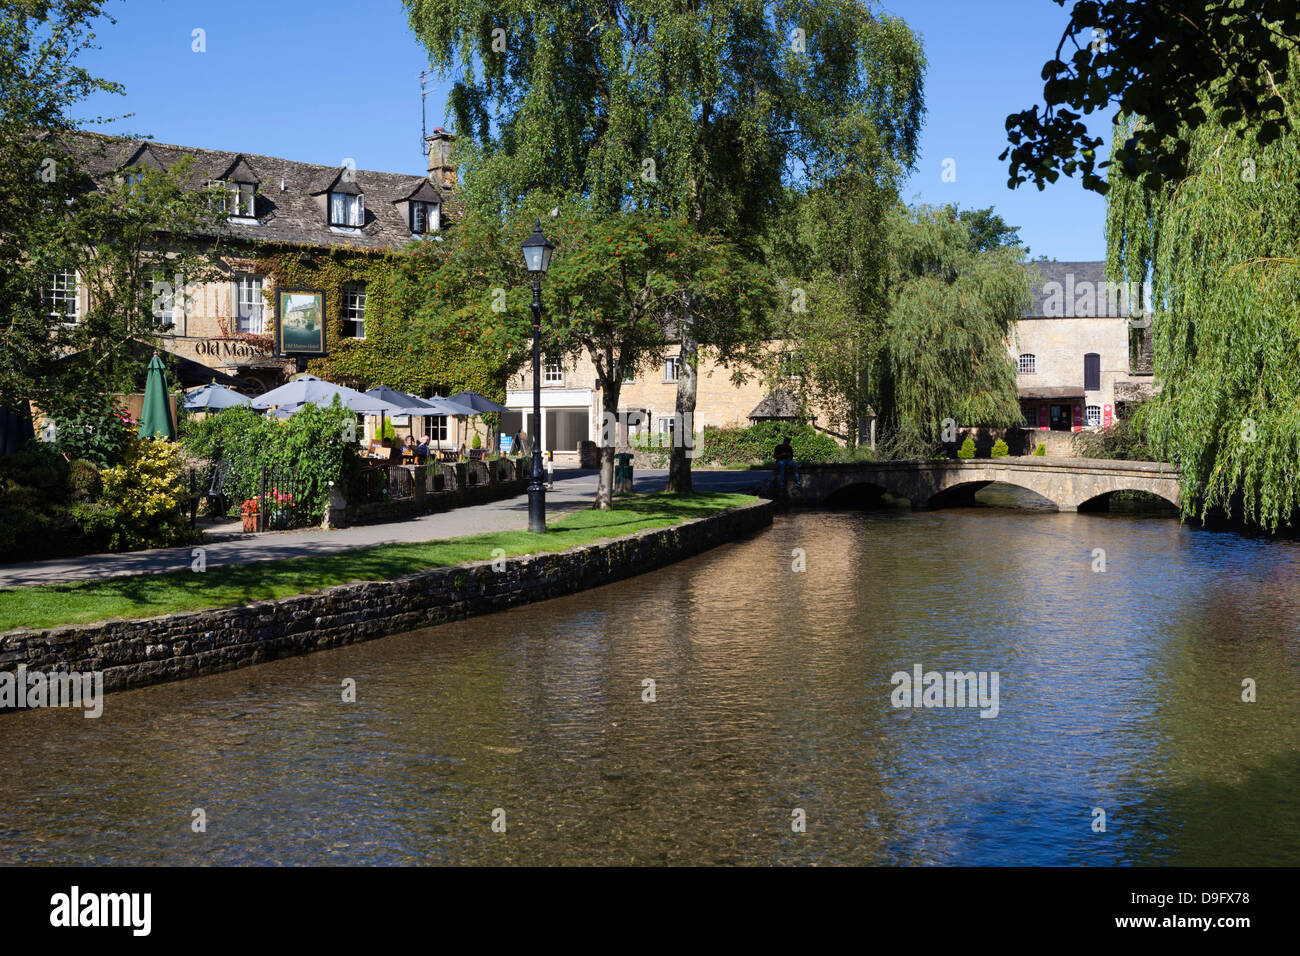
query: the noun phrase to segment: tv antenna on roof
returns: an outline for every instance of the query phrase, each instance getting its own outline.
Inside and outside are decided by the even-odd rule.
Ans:
[[[426,156],[427,144],[427,134],[425,114],[425,99],[430,91],[427,89],[426,78],[432,74],[432,70],[426,70],[419,73],[420,83],[421,127],[421,141],[420,148],[422,156]]]

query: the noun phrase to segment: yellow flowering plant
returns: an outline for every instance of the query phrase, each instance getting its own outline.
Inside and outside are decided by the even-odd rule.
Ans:
[[[182,472],[182,450],[179,444],[161,439],[139,439],[130,443],[125,464],[102,471],[104,502],[112,506],[118,514],[110,545],[117,551],[173,545],[185,541],[188,535],[188,525],[183,506],[185,487]]]

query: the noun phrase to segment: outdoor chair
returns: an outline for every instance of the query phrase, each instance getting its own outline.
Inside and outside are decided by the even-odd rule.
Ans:
[[[485,451],[482,449],[470,449],[467,453],[469,461],[483,461],[485,456]]]
[[[226,497],[223,491],[229,468],[229,463],[223,460],[215,463],[211,475],[209,487],[204,497],[209,503],[209,514],[215,516],[225,512]]]
[[[444,450],[439,453],[439,460],[442,462],[454,463],[458,461],[458,456],[457,452],[449,450]]]

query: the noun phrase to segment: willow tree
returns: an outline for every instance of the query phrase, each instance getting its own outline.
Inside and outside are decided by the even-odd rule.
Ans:
[[[896,209],[891,220],[887,308],[881,354],[882,374],[877,393],[883,425],[904,445],[940,439],[943,419],[962,425],[1010,427],[1022,421],[1015,375],[1007,347],[1029,295],[1029,277],[1022,263],[1023,249],[1015,244],[984,247],[983,237],[972,233],[972,221],[961,219],[952,207],[920,207],[913,210]]]
[[[439,70],[456,76],[450,99],[468,205],[505,217],[540,195],[557,203],[578,198],[599,216],[634,210],[686,220],[699,232],[716,234],[753,259],[761,258],[765,233],[785,212],[786,187],[831,174],[855,134],[869,127],[883,150],[907,165],[915,151],[921,108],[920,40],[897,18],[877,15],[867,0],[692,0],[680,4],[656,0],[512,0],[405,0],[412,26]],[[676,410],[693,417],[697,344],[713,347],[712,330],[700,326],[686,290],[673,324],[683,347]],[[690,489],[689,450],[677,446],[670,463],[670,488]]]
[[[1271,530],[1291,522],[1300,499],[1300,231],[1300,136],[1288,126],[1263,143],[1254,133],[1258,121],[1226,107],[1216,111],[1208,99],[1202,103],[1207,121],[1180,127],[1176,134],[1185,162],[1177,177],[1164,181],[1120,176],[1114,163],[1108,202],[1108,268],[1113,276],[1140,283],[1150,277],[1156,315],[1152,325],[1157,394],[1140,409],[1137,420],[1155,451],[1182,470],[1184,513],[1203,515],[1217,507]],[[1300,57],[1293,49],[1285,82],[1276,91],[1290,117],[1300,108]],[[1124,144],[1141,123],[1140,119],[1118,123],[1114,142]]]

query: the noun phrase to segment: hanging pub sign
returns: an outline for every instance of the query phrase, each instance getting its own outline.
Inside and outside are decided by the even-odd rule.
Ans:
[[[1072,409],[1072,431],[1081,431],[1083,426],[1083,406],[1079,403],[1074,403]]]
[[[1113,414],[1112,405],[1108,404],[1105,404],[1103,414],[1103,427],[1109,429],[1113,423]]]
[[[324,291],[319,289],[288,288],[277,290],[276,355],[291,357],[325,356],[326,352],[325,325],[325,300]]]

